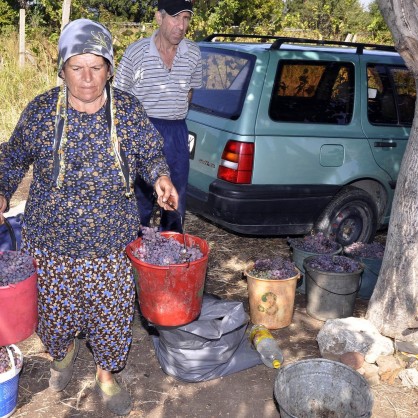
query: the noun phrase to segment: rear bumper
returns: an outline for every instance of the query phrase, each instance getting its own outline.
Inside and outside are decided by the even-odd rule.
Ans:
[[[343,186],[289,185],[280,186],[274,185],[237,185],[220,180],[216,180],[209,186],[209,193],[203,193],[198,189],[189,185],[187,197],[187,209],[206,218],[223,227],[234,232],[246,235],[256,235],[265,236],[303,234],[308,233],[326,206],[340,189]]]

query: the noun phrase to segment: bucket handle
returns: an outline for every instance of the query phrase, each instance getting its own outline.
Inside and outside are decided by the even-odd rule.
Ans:
[[[13,349],[19,356],[22,361],[22,354],[19,348],[15,345],[11,345],[9,346],[5,346],[7,352],[12,366],[8,371],[1,374],[0,377],[0,383],[2,383],[11,379],[19,372],[20,372],[20,367],[19,370],[16,366],[16,364],[15,359],[12,351],[10,347],[13,347]]]
[[[6,348],[9,358],[10,362],[12,366],[11,370],[13,371],[13,375],[15,373],[16,369],[16,364],[15,359],[13,355],[13,353],[9,346],[6,346]]]
[[[360,289],[362,282],[362,274],[360,274],[360,278],[358,286],[356,290],[352,292],[343,294],[334,292],[325,288],[321,286],[315,281],[311,275],[309,275],[311,280],[315,283],[315,285],[323,290],[327,291],[329,293],[341,296],[345,296],[352,295],[358,292]]]

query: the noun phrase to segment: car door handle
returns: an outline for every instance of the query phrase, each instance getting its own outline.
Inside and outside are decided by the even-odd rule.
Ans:
[[[385,142],[377,141],[375,142],[374,143],[374,147],[388,148],[392,148],[397,147],[397,143],[395,142]]]

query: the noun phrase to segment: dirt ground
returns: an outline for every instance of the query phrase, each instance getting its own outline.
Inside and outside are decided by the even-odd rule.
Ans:
[[[127,366],[117,377],[130,391],[134,404],[130,417],[198,417],[207,418],[211,417],[267,418],[280,416],[279,409],[273,393],[277,371],[261,365],[217,379],[200,383],[185,383],[165,374],[161,369],[153,347],[151,337],[144,325],[137,305],[134,327],[134,337]],[[93,388],[95,368],[91,353],[83,340],[72,380],[66,390],[57,394],[49,390],[48,385],[50,360],[37,336],[33,336],[18,344],[24,355],[24,366],[20,378],[17,410],[12,417],[45,418],[71,418],[75,417],[104,418],[111,416],[103,407]],[[238,236],[225,231],[187,212],[186,221],[186,232],[200,237],[208,241],[210,249],[205,291],[216,295],[223,299],[241,301],[249,313],[247,286],[242,273],[248,263],[256,258],[280,255],[291,256],[285,238],[258,238]],[[323,323],[307,315],[305,295],[297,293],[292,325],[272,332],[284,352],[285,365],[300,360],[320,357],[316,336]],[[397,378],[392,384],[384,383],[372,387],[374,399],[373,418],[418,418],[418,390],[404,388]],[[12,208],[26,198],[28,180],[25,180],[12,201]],[[354,316],[364,316],[368,303],[357,298]]]

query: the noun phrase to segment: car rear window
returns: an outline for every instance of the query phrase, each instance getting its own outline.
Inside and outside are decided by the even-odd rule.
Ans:
[[[350,123],[352,117],[354,98],[354,67],[352,63],[336,62],[322,62],[281,60],[279,63],[268,114],[273,120],[286,122],[334,124],[344,125]]]
[[[368,118],[371,123],[377,125],[392,125],[411,126],[414,116],[416,93],[415,81],[412,74],[406,67],[402,67],[385,65],[377,65],[373,64],[368,66],[367,70],[368,82]]]
[[[230,119],[238,119],[241,113],[242,109],[255,61],[255,56],[233,51],[224,50],[201,47],[203,74],[203,84],[202,88],[194,90],[191,105],[192,109]]]

